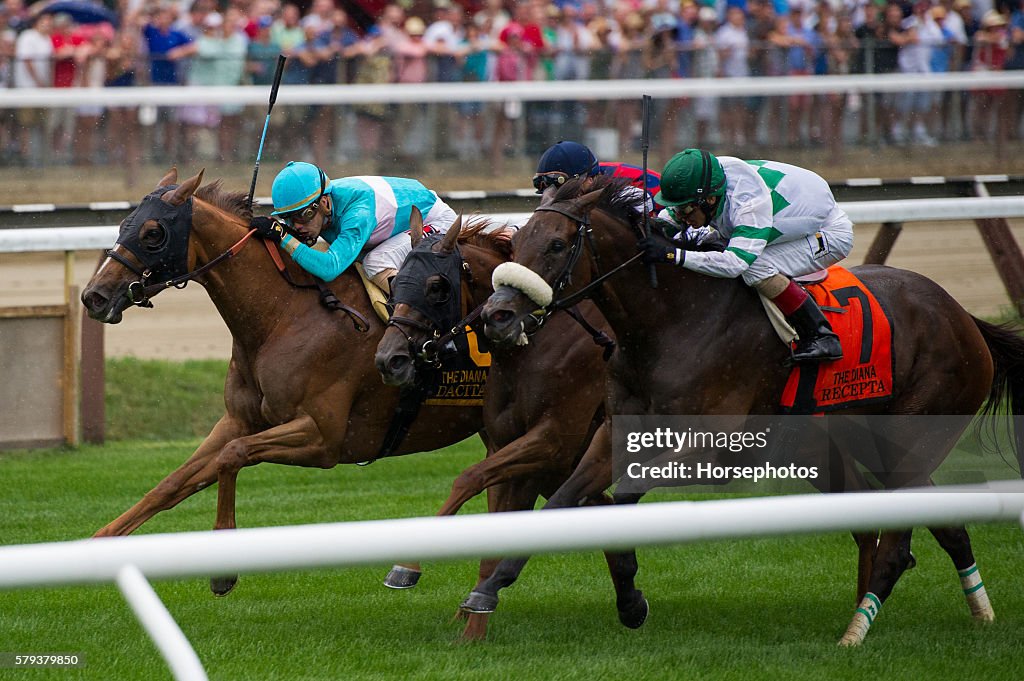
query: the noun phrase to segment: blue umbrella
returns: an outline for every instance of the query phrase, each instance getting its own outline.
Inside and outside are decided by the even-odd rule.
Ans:
[[[113,11],[98,3],[89,2],[85,0],[59,0],[47,4],[40,9],[39,13],[67,13],[77,24],[88,24],[108,22],[116,27],[119,22],[119,16]]]

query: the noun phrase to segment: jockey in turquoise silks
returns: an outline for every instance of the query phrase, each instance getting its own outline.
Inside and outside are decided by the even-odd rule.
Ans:
[[[414,179],[374,176],[357,176],[330,180],[318,166],[302,162],[289,162],[277,175],[272,186],[273,211],[270,218],[257,216],[251,223],[261,236],[279,242],[282,249],[307,272],[325,281],[333,280],[356,261],[361,260],[367,276],[386,292],[390,292],[389,283],[412,248],[409,234],[411,216],[418,214],[428,232],[444,233],[456,221],[456,213],[432,191]],[[313,248],[319,236],[329,245],[325,250]]]

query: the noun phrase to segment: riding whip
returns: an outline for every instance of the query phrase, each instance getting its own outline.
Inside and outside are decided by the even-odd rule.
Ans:
[[[258,174],[265,140],[268,129],[271,113],[276,100],[278,91],[281,81],[286,58],[284,54],[279,54],[270,94],[268,110],[259,146],[250,188],[248,195],[247,205],[251,211]]]
[[[648,225],[648,211],[647,202],[649,197],[648,186],[648,155],[650,140],[650,121],[652,96],[645,94],[642,97],[642,130],[641,134],[642,156],[643,196],[643,231],[644,237],[649,237],[650,233]],[[652,288],[658,288],[658,281],[655,266],[652,262],[649,266],[649,277]]]

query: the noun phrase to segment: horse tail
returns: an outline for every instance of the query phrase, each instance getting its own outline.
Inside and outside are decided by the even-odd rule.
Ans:
[[[994,362],[994,374],[989,397],[982,410],[982,415],[994,415],[1000,404],[1005,403],[1013,428],[1014,446],[1021,476],[1024,477],[1024,340],[1010,324],[997,325],[973,318],[989,349]]]

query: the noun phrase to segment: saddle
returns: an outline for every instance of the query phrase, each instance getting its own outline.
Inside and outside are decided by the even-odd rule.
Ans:
[[[362,263],[356,262],[354,266],[359,275],[363,285],[369,297],[372,307],[382,322],[387,323],[390,318],[390,311],[387,304],[389,298],[382,289],[368,278]]]

